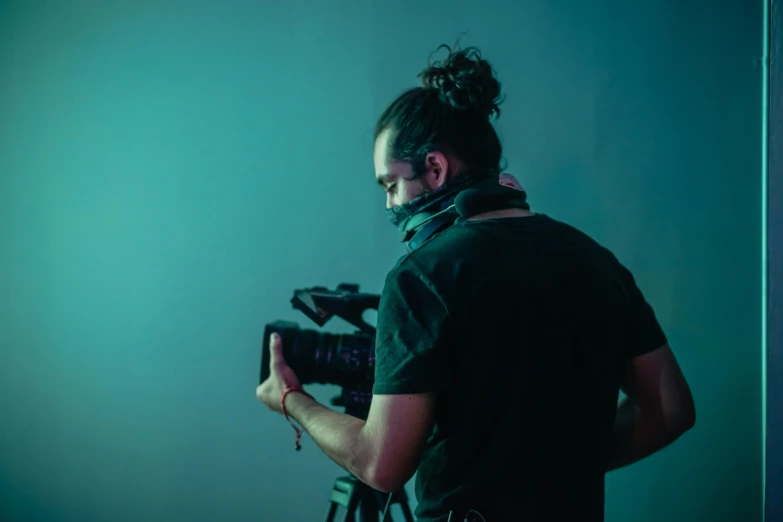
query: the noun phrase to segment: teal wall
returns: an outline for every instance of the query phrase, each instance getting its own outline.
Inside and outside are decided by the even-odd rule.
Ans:
[[[527,187],[534,209],[575,224],[612,249],[631,268],[655,309],[690,380],[698,407],[698,426],[670,449],[608,477],[607,521],[759,521],[761,517],[760,203],[761,169],[761,2],[602,1],[456,2],[303,2],[0,2],[0,520],[106,522],[308,521],[322,519],[332,482],[342,472],[305,439],[302,453],[292,451],[292,428],[255,401],[263,324],[278,318],[307,322],[287,304],[294,287],[353,281],[376,293],[401,249],[383,215],[384,198],[372,179],[372,124],[394,95],[414,84],[431,50],[467,31],[464,43],[478,45],[496,67],[508,95],[499,124],[509,168]],[[328,400],[335,388],[312,388],[318,398]]]

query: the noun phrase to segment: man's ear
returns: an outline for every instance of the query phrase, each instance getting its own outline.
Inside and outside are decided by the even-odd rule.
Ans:
[[[445,184],[449,179],[451,175],[449,171],[450,164],[448,159],[442,152],[433,151],[428,154],[425,159],[425,165],[426,171],[423,177],[430,190],[434,190],[439,188]]]

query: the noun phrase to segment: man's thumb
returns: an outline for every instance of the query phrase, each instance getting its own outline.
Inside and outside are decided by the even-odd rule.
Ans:
[[[283,350],[282,339],[278,333],[272,333],[270,337],[270,361],[274,363],[283,361]]]

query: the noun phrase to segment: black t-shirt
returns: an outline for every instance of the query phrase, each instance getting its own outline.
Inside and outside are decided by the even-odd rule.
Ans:
[[[604,513],[604,482],[623,367],[627,359],[653,350],[667,343],[663,331],[630,274],[609,251],[576,229],[541,214],[525,217],[460,222],[402,258],[387,277],[378,313],[374,394],[438,393],[437,415],[416,475],[417,519],[428,522],[444,520],[449,510],[478,510],[488,522],[523,521],[601,521]]]

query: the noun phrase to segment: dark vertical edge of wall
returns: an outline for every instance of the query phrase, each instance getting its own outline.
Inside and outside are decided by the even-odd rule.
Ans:
[[[767,275],[767,383],[766,426],[766,472],[765,483],[766,491],[765,522],[783,522],[783,0],[769,0],[769,26],[768,87],[768,158]]]

